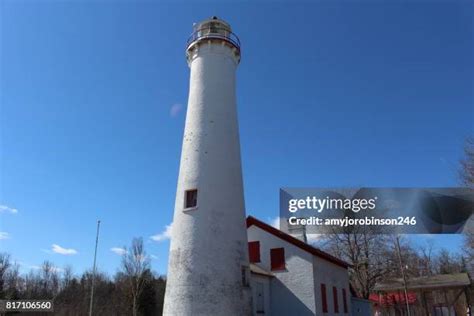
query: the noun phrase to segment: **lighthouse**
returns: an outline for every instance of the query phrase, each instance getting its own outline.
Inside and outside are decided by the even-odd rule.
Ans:
[[[190,69],[190,79],[188,103],[176,195],[169,256],[168,273],[164,305],[164,315],[251,315],[251,293],[249,285],[249,267],[246,224],[236,99],[236,71],[241,56],[239,39],[232,31],[230,25],[216,16],[195,25],[193,32],[187,43],[186,52],[187,63]]]

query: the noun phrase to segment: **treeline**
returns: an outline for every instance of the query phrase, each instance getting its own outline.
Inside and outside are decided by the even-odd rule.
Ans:
[[[447,274],[469,272],[472,265],[472,246],[468,242],[468,236],[466,236],[466,249],[470,251],[463,252],[459,249],[452,253],[445,249],[436,249],[434,244],[428,239],[424,245],[415,245],[407,237],[400,237],[397,242],[397,236],[380,234],[372,228],[366,228],[354,231],[343,234],[328,235],[322,247],[327,251],[351,264],[350,275],[351,285],[358,295],[364,298],[368,298],[377,282],[402,277],[402,269],[407,279],[418,277],[440,274]]]
[[[145,252],[142,239],[134,239],[130,248],[124,250],[120,271],[111,277],[104,273],[96,272],[94,280],[94,290],[93,315],[162,315],[164,294],[166,282],[164,277],[156,274],[151,271],[148,257]],[[79,275],[74,275],[71,266],[60,269],[47,260],[41,266],[25,275],[20,273],[20,267],[18,263],[13,262],[9,254],[0,253],[0,299],[50,299],[54,301],[54,315],[88,315],[93,277],[91,269]]]

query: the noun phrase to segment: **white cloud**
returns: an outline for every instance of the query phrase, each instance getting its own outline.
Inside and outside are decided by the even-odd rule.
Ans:
[[[273,227],[279,229],[280,229],[280,217],[276,216],[278,217],[272,218],[269,219],[269,224]]]
[[[126,249],[118,247],[113,247],[109,249],[116,254],[121,256],[127,253]]]
[[[318,234],[308,233],[306,236],[308,243],[312,243],[317,242],[324,238],[325,237],[324,234]]]
[[[0,205],[0,213],[9,213],[14,214],[18,213],[18,210],[14,208],[4,205]]]
[[[0,240],[2,240],[9,239],[10,237],[9,233],[5,232],[0,232]]]
[[[63,255],[74,255],[78,253],[77,250],[70,248],[64,248],[56,244],[53,244],[51,250],[55,253]]]
[[[170,239],[171,238],[172,224],[172,223],[168,225],[167,224],[164,231],[158,234],[154,235],[150,237],[151,239],[158,242]]]
[[[175,117],[182,111],[183,107],[181,104],[177,103],[175,104],[173,104],[170,109],[170,115],[171,117]]]
[[[159,258],[155,255],[150,255],[150,258],[156,260]]]

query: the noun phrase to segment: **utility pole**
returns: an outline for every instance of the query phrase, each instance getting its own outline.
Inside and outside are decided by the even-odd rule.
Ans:
[[[94,291],[94,287],[96,271],[96,261],[98,242],[99,238],[100,220],[97,221],[97,226],[96,239],[94,256],[93,271],[92,277],[91,292],[90,302],[89,311],[89,316],[92,316],[93,302]]]
[[[397,251],[399,262],[401,272],[403,281],[404,289],[405,299],[407,314],[409,316],[411,316],[409,304],[408,299],[408,295],[407,282],[405,273],[404,268],[402,263],[401,252],[400,244],[399,239],[399,235],[397,235],[396,240]]]

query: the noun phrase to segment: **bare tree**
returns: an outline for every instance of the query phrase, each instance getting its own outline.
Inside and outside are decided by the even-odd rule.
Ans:
[[[466,224],[467,228],[466,228],[464,233],[465,237],[464,244],[465,244],[464,251],[468,261],[470,265],[473,270],[472,272],[474,273],[474,217],[471,216],[471,217]]]
[[[464,269],[463,264],[464,264],[462,256],[456,255],[451,254],[447,249],[441,249],[436,259],[436,267],[437,273],[442,274],[461,273]]]
[[[419,262],[420,276],[427,275],[432,275],[433,271],[434,244],[432,240],[428,240],[426,244],[419,247],[419,253],[420,257]]]
[[[387,272],[387,263],[388,241],[385,235],[378,234],[373,228],[364,227],[360,227],[341,233],[328,234],[326,241],[325,249],[337,257],[349,263],[352,267],[350,271],[351,284],[361,297],[368,298],[374,286]]]
[[[1,299],[54,299],[55,315],[61,316],[74,315],[86,315],[90,304],[88,299],[91,289],[92,271],[85,271],[79,275],[73,275],[71,266],[66,266],[62,272],[47,260],[39,267],[32,267],[28,274],[21,274],[19,264],[12,262],[10,255],[6,253],[0,253],[0,276],[3,281]],[[130,254],[126,260],[127,274],[121,271],[117,273],[114,279],[109,278],[106,273],[96,272],[96,294],[97,300],[94,300],[94,309],[97,315],[114,315],[119,316],[140,315],[161,315],[162,313],[166,281],[163,277],[151,272],[149,262],[145,253],[142,240],[138,239],[133,241]],[[132,294],[136,298],[134,303],[132,299]]]
[[[464,150],[464,158],[460,161],[461,167],[459,171],[459,175],[462,182],[465,186],[470,188],[474,188],[474,137],[468,137],[466,140]]]
[[[60,283],[59,279],[58,270],[52,262],[45,260],[41,266],[40,274],[41,278],[42,286],[42,296],[46,298],[52,298],[59,293],[59,288]]]
[[[62,274],[62,281],[61,288],[63,289],[68,287],[74,278],[72,266],[68,265],[64,267]]]
[[[474,189],[474,137],[467,137],[464,148],[464,156],[460,163],[459,175],[461,180],[462,184],[469,188]],[[464,232],[465,236],[465,247],[464,251],[467,258],[468,264],[474,274],[474,218],[471,218],[466,225],[466,228]]]
[[[8,299],[17,299],[21,288],[21,284],[20,267],[18,263],[14,262],[9,269],[6,274],[5,281],[7,282],[3,285],[5,286],[6,284],[6,290],[4,290],[5,296]]]
[[[7,272],[10,267],[11,263],[10,262],[10,255],[6,253],[0,253],[0,298],[4,298],[5,293],[4,295],[5,280]]]
[[[146,273],[150,267],[149,259],[145,251],[142,238],[133,238],[131,246],[122,257],[122,267],[124,275],[128,281],[132,298],[132,306],[133,316],[137,316],[139,307],[139,298],[145,286],[146,280],[147,282]]]

